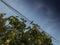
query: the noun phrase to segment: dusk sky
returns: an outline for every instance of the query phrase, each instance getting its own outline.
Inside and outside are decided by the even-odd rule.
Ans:
[[[30,20],[35,22],[35,23],[39,24],[42,29],[54,37],[58,40],[60,41],[60,1],[58,0],[3,0],[5,1],[13,7],[20,12]],[[4,12],[7,13],[7,16],[13,15],[17,15],[12,11],[10,10],[12,9],[10,9],[2,3],[0,1],[0,12]],[[59,42],[57,42],[55,43],[54,41],[54,45],[60,45]]]

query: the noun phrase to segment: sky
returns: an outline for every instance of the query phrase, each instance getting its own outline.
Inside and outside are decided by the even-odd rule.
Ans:
[[[20,12],[30,20],[35,22],[35,23],[39,24],[42,29],[47,32],[53,36],[58,40],[60,41],[60,34],[59,36],[60,32],[60,1],[58,0],[10,0],[6,1],[8,0],[4,0],[13,7]],[[4,12],[7,13],[7,16],[16,15],[16,13],[14,12],[2,3],[0,1],[0,12]],[[54,45],[59,45],[57,41],[56,44],[54,41]]]

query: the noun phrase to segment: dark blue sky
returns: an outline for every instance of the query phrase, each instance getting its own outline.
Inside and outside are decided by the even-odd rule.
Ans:
[[[53,36],[56,37],[57,40],[60,40],[60,34],[59,36],[60,32],[60,1],[58,0],[7,0],[9,1],[5,0],[8,4],[9,2],[9,4],[20,12],[25,16],[32,21],[33,19],[33,21],[41,26],[41,28]],[[4,12],[7,13],[7,16],[13,15],[17,15],[15,13],[8,8],[2,3],[0,1],[0,12]],[[58,45],[58,43],[57,43],[53,45]]]

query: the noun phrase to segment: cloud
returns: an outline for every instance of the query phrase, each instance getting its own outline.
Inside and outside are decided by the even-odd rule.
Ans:
[[[38,11],[42,11],[40,9],[44,10],[46,12],[47,10],[50,11],[48,12],[49,13],[48,15],[50,16],[50,13],[51,13],[51,16],[54,18],[55,17],[56,18],[56,15],[57,17],[60,18],[60,0],[26,0],[30,4],[31,3],[31,6],[34,6],[35,7],[35,10],[37,8]],[[49,13],[49,12],[51,12]],[[40,5],[40,6],[39,5]]]

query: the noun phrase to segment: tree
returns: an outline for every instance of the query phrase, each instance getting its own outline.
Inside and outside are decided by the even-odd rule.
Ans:
[[[31,24],[31,26],[27,26],[26,21],[27,23],[27,21],[21,18],[22,19],[18,19],[18,16],[16,16],[4,17],[5,14],[4,13],[0,13],[0,45],[54,45],[52,43],[52,39],[50,38],[51,37],[46,34],[45,33],[44,31],[40,31],[39,25],[35,24],[33,22],[29,23]]]

